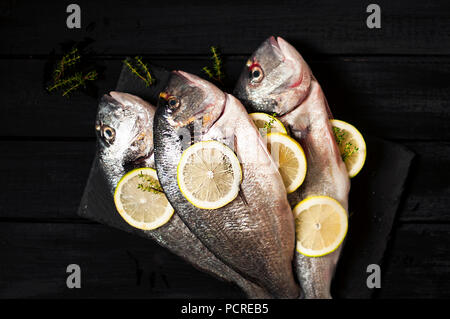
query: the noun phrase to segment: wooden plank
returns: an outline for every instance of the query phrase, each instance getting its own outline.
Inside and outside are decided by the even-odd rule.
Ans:
[[[39,223],[0,223],[0,249],[2,253],[0,268],[0,298],[177,298],[239,298],[244,296],[239,290],[230,284],[218,280],[197,270],[176,256],[151,241],[97,224],[86,225]],[[81,289],[68,289],[66,285],[66,267],[70,264],[78,264],[81,268]]]
[[[8,119],[2,127],[0,136],[25,136],[40,137],[44,136],[51,137],[58,136],[71,137],[76,136],[87,137],[94,137],[94,125],[97,108],[97,100],[84,94],[76,93],[68,98],[57,94],[50,94],[46,91],[44,83],[44,69],[47,62],[43,60],[33,60],[9,59],[0,61],[0,85],[4,88],[3,102],[0,114],[0,119]],[[114,85],[118,78],[120,70],[120,62],[115,63],[109,63],[102,78],[96,82],[101,93],[108,92]]]
[[[426,59],[418,58],[345,58],[341,60],[319,63],[311,63],[311,67],[323,88],[333,113],[335,117],[352,123],[364,133],[389,139],[424,140],[430,139],[439,140],[447,140],[450,136],[443,132],[450,132],[447,128],[450,115],[448,111],[450,103],[446,96],[450,93],[450,82],[445,79],[450,71],[450,60],[435,58]]]
[[[450,180],[450,172],[448,169],[450,162],[450,142],[435,143],[419,142],[409,142],[404,144],[416,153],[416,157],[413,162],[408,179],[406,191],[408,195],[405,199],[398,217],[403,221],[408,222],[450,222],[450,185],[448,181]]]
[[[447,128],[450,117],[448,110],[450,101],[450,58],[384,58],[380,57],[362,58],[315,58],[308,60],[316,76],[323,87],[335,117],[354,123],[365,134],[369,134],[390,139],[435,140],[450,140],[450,132]],[[45,61],[32,59],[28,60],[15,59],[13,60],[0,60],[0,82],[4,101],[0,110],[0,118],[6,118],[0,129],[0,136],[77,137],[94,137],[93,123],[95,119],[97,100],[76,92],[70,99],[55,95],[50,95],[43,90],[42,77]],[[209,57],[160,57],[149,60],[156,64],[171,69],[181,69],[194,73],[201,74],[201,68],[210,63]],[[120,72],[121,64],[120,58],[96,61],[105,67],[105,75],[97,82],[100,95],[114,88]],[[228,87],[232,88],[246,59],[243,55],[225,59],[225,70],[228,77]]]
[[[382,271],[382,287],[377,297],[384,298],[439,298],[446,299],[450,297],[450,247],[447,242],[450,236],[450,224],[428,224],[430,225],[419,224],[401,225],[395,232],[392,246],[390,250],[390,258],[383,264]]]
[[[239,297],[237,290],[232,287],[196,270],[172,254],[147,240],[100,225],[78,225],[43,223],[0,223],[0,248],[2,252],[2,262],[0,266],[0,297],[65,298],[139,298],[190,297],[219,298]],[[390,256],[382,266],[382,287],[378,293],[378,298],[450,298],[450,268],[448,239],[450,235],[450,225],[411,225],[401,225],[395,233]],[[65,285],[67,265],[73,263],[80,265],[82,270],[82,288],[69,290]]]
[[[328,0],[317,2],[288,0],[275,2],[267,0],[261,0],[255,3],[239,1],[214,2],[197,0],[189,2],[174,0],[151,3],[144,1],[110,3],[106,1],[96,1],[78,0],[82,14],[82,29],[70,29],[66,28],[66,6],[71,2],[65,1],[56,3],[45,1],[31,3],[24,1],[3,1],[1,7],[3,44],[0,48],[0,54],[13,55],[21,54],[26,55],[46,54],[60,42],[68,40],[80,40],[88,37],[95,40],[94,48],[97,52],[109,54],[137,53],[142,54],[202,54],[212,45],[220,45],[226,53],[249,53],[266,38],[272,34],[284,36],[305,52],[327,54],[450,54],[450,22],[448,18],[450,7],[449,1],[440,0],[414,3],[406,0],[392,2],[385,0],[377,1],[382,11],[382,29],[369,29],[366,25],[366,7],[371,2],[349,1],[337,5],[335,1]]]
[[[95,141],[85,142],[37,142],[1,141],[0,147],[3,151],[0,161],[0,175],[2,179],[0,186],[0,217],[15,218],[76,218],[76,212],[89,172],[95,152]],[[450,222],[450,189],[447,182],[450,178],[449,172],[445,169],[450,161],[450,142],[409,142],[404,144],[417,154],[410,171],[410,176],[407,181],[406,192],[399,214],[402,221]],[[367,156],[371,156],[371,148]]]
[[[76,213],[95,153],[95,141],[85,142],[40,142],[0,141],[0,147],[3,151],[0,160],[0,175],[2,179],[0,186],[0,218],[77,218]],[[449,172],[445,169],[450,161],[450,142],[409,142],[405,145],[417,154],[410,170],[410,175],[408,179],[403,202],[400,208],[399,217],[402,221],[450,222],[450,189],[447,182],[450,178]],[[369,159],[373,150],[368,148]]]
[[[22,142],[14,141],[12,142],[0,142],[2,153],[0,160],[0,174],[1,178],[0,189],[0,216],[4,218],[15,218],[37,219],[41,218],[68,219],[66,218],[77,219],[76,212],[89,172],[90,166],[95,154],[95,142]]]

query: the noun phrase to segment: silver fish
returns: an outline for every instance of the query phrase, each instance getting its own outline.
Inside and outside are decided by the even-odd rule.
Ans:
[[[350,185],[348,174],[335,140],[329,120],[332,116],[323,92],[318,82],[313,76],[309,67],[294,47],[281,38],[270,37],[256,50],[247,62],[237,84],[234,93],[249,109],[270,113],[277,113],[278,117],[289,130],[291,134],[302,146],[307,157],[308,169],[304,183],[297,191],[289,195],[289,199],[292,206],[308,196],[315,195],[324,195],[332,197],[341,203],[346,210],[348,209],[348,196]],[[306,298],[331,298],[330,287],[342,246],[334,252],[322,257],[307,257],[296,252],[295,261],[297,275]]]
[[[121,177],[130,169],[141,167],[154,167],[153,142],[153,122],[155,111],[155,107],[136,96],[118,92],[111,92],[110,95],[104,95],[99,104],[96,122],[96,129],[98,140],[98,152],[100,165],[110,187],[111,193],[113,193]],[[253,283],[245,279],[218,259],[199,241],[175,213],[168,223],[154,230],[144,231],[159,244],[192,264],[199,269],[212,275],[217,278],[235,283],[251,298],[270,298],[269,294],[265,290]]]
[[[245,277],[263,287],[275,298],[296,298],[299,294],[299,289],[294,280],[292,264],[295,234],[293,218],[282,179],[259,133],[241,103],[230,94],[226,94],[207,81],[193,75],[180,71],[173,72],[156,113],[154,126],[155,160],[159,179],[165,193],[177,213],[191,230],[216,256]],[[203,210],[194,206],[184,198],[177,185],[177,166],[184,148],[199,140],[215,140],[224,143],[234,150],[241,162],[243,175],[240,196],[224,207],[213,210]]]

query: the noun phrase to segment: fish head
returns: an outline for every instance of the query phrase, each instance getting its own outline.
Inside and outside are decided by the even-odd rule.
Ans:
[[[101,159],[116,163],[119,162],[122,164],[144,160],[152,155],[153,151],[153,120],[155,112],[155,108],[151,105],[138,97],[130,94],[118,92],[110,92],[110,95],[105,94],[100,101],[95,126]]]
[[[169,125],[175,129],[186,128],[189,124],[194,123],[201,126],[203,132],[205,132],[215,123],[222,113],[225,106],[226,98],[224,93],[211,83],[197,76],[181,71],[173,71],[166,88],[161,94],[158,106],[164,113]]]
[[[246,63],[234,91],[234,95],[240,99],[246,106],[256,111],[271,113],[276,113],[282,115],[288,112],[297,106],[304,98],[307,95],[311,79],[311,72],[308,66],[296,49],[286,41],[280,37],[276,38],[272,36],[261,44]]]

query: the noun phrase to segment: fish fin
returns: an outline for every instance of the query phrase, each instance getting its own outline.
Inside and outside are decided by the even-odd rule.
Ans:
[[[248,206],[248,202],[246,198],[242,189],[241,184],[239,187],[239,196],[242,200],[245,206]],[[237,155],[237,138],[235,134],[234,136],[234,143],[233,148],[234,146],[234,151]]]
[[[238,193],[243,202],[245,206],[248,206],[248,202],[240,185],[239,189],[239,193]]]
[[[193,145],[195,142],[195,128],[193,123],[190,123],[188,127],[189,128],[190,136],[190,145]]]
[[[310,131],[310,126],[305,126],[301,128],[294,128],[293,126],[289,125],[288,125],[291,136],[293,136],[299,141],[301,141],[305,139],[309,133]]]

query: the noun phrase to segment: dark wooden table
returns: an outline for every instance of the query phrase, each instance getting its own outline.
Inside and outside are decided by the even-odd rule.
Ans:
[[[298,48],[322,85],[336,118],[351,122],[363,132],[402,144],[416,153],[382,269],[382,288],[374,295],[379,298],[450,298],[450,128],[450,2],[441,0],[414,4],[409,1],[377,1],[382,11],[382,29],[369,29],[366,25],[366,6],[371,2],[357,1],[258,1],[246,5],[242,1],[210,2],[169,0],[152,3],[145,1],[112,3],[104,1],[77,1],[82,11],[82,28],[70,30],[66,26],[66,7],[71,1],[49,2],[2,1],[0,5],[1,44],[0,49],[0,151],[0,297],[86,297],[208,297],[208,290],[222,289],[224,297],[236,295],[235,288],[216,281],[187,265],[180,270],[181,260],[147,240],[78,217],[76,213],[95,152],[94,122],[97,100],[78,92],[69,98],[45,93],[43,80],[44,70],[52,50],[59,50],[59,44],[69,40],[80,41],[88,37],[93,39],[91,60],[104,70],[97,84],[101,94],[114,88],[120,72],[122,59],[127,55],[140,55],[156,64],[172,69],[180,69],[199,74],[202,67],[209,64],[209,46],[218,45],[224,55],[226,73],[231,83],[236,79],[245,58],[269,35],[281,35]],[[66,284],[66,267],[73,262],[82,267],[83,289],[67,289]],[[185,279],[194,274],[200,280],[194,284]],[[174,262],[162,264],[161,256]]]

